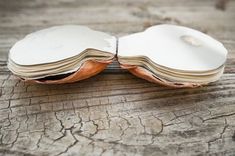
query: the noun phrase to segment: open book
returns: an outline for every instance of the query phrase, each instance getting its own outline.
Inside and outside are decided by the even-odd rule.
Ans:
[[[224,64],[226,60],[227,51],[221,43],[209,36],[198,31],[186,27],[171,25],[159,25],[150,27],[143,32],[133,34],[118,38],[102,32],[92,30],[85,26],[71,25],[66,25],[62,26],[57,26],[35,32],[26,36],[25,38],[17,42],[11,49],[9,53],[8,67],[11,72],[26,81],[30,81],[40,83],[68,83],[78,81],[92,76],[104,70],[107,65],[112,63],[116,58],[121,67],[128,70],[135,75],[146,80],[168,86],[181,88],[182,87],[197,87],[218,80],[223,73],[224,68]]]

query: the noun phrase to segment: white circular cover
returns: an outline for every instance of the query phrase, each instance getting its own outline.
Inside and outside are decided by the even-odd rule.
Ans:
[[[82,52],[88,48],[91,48],[107,52],[115,53],[116,46],[116,41],[115,37],[113,37],[105,33],[92,30],[88,28],[83,26],[69,25],[63,26],[57,26],[35,32],[28,35],[23,39],[17,42],[11,49],[9,54],[9,58],[17,64],[22,65],[30,65],[48,63],[59,61],[68,58],[75,56]]]
[[[216,69],[225,63],[226,59],[227,51],[221,43],[209,36],[198,31],[188,28],[180,26],[170,25],[159,25],[148,28],[146,31],[122,37],[119,41],[119,48],[118,55],[123,57],[142,56],[146,56],[153,61],[158,64],[165,67],[174,69],[178,70],[189,71],[205,71],[212,70]]]

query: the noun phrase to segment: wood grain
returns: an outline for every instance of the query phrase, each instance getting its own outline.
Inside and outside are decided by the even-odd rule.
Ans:
[[[235,1],[229,0],[224,11],[215,8],[217,0],[149,0],[145,1],[137,0],[121,1],[93,0],[88,1],[62,0],[41,1],[37,0],[19,0],[15,1],[1,0],[0,5],[0,155],[30,155],[34,156],[49,155],[143,155],[225,155],[235,156],[235,47]],[[28,33],[54,25],[69,24],[79,24],[86,25],[97,30],[105,31],[118,36],[140,31],[152,25],[162,23],[170,23],[183,25],[198,29],[220,40],[229,51],[228,59],[223,77],[217,82],[201,88],[191,89],[172,89],[157,85],[138,78],[121,69],[117,62],[109,66],[104,72],[91,78],[76,83],[60,85],[48,85],[30,84],[22,82],[10,73],[6,67],[7,55],[10,48],[16,41]]]

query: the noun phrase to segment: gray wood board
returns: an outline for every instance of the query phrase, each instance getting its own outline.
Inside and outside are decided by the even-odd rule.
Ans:
[[[224,11],[215,8],[216,0],[150,0],[144,1],[138,0],[120,1],[94,0],[87,1],[63,0],[42,1],[38,0],[19,0],[15,1],[1,0],[0,5],[0,155],[108,155],[231,155],[235,155],[235,28],[235,0],[229,0]],[[119,68],[117,62],[111,65],[103,72],[98,75],[86,80],[71,84],[57,85],[42,85],[25,83],[20,81],[8,71],[6,64],[8,51],[14,43],[28,33],[54,25],[69,24],[77,24],[86,25],[94,29],[104,31],[119,36],[141,31],[150,26],[163,23],[169,23],[187,26],[200,30],[214,37],[223,42],[229,52],[224,75],[220,80],[205,87],[193,89],[172,89],[157,85],[138,78]]]

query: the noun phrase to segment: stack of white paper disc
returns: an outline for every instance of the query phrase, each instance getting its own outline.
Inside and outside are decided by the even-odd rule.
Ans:
[[[105,33],[92,30],[86,27],[82,26],[70,25],[60,26],[53,27],[39,31],[33,33],[28,35],[23,39],[17,42],[11,49],[9,55],[8,68],[16,75],[22,78],[27,80],[32,79],[38,79],[47,77],[55,75],[59,75],[68,73],[72,73],[78,70],[83,63],[88,60],[95,60],[102,61],[111,60],[114,58],[116,51],[116,38]]]
[[[180,26],[170,25],[159,25],[148,28],[146,31],[122,37],[119,40],[118,55],[118,59],[121,64],[127,66],[137,66],[145,69],[150,72],[155,76],[160,79],[165,81],[179,83],[199,83],[203,84],[211,82],[218,80],[222,73],[224,68],[224,64],[226,60],[227,51],[221,43],[209,36],[198,31],[188,28]]]

